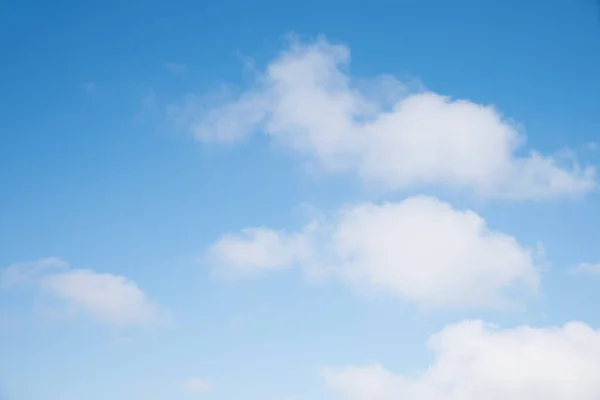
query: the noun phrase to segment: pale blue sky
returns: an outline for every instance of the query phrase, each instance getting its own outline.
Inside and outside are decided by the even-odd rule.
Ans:
[[[573,195],[566,189],[544,199],[506,199],[498,195],[478,196],[479,182],[456,188],[443,177],[428,184],[371,184],[360,162],[337,174],[326,167],[308,170],[305,160],[329,161],[269,138],[293,134],[302,121],[272,128],[281,116],[267,109],[267,121],[255,125],[256,134],[226,146],[201,139],[217,131],[213,123],[194,138],[193,125],[203,121],[202,107],[223,111],[213,98],[226,84],[233,93],[264,93],[264,69],[291,45],[286,35],[297,33],[301,46],[312,46],[320,35],[351,52],[351,62],[340,71],[360,84],[386,73],[403,82],[419,82],[431,92],[492,106],[518,125],[528,144],[516,154],[525,158],[531,148],[549,157],[570,148],[581,166],[599,164],[599,152],[590,144],[600,140],[600,22],[594,0],[331,1],[286,3],[267,0],[249,2],[228,1],[72,2],[9,1],[0,6],[3,62],[0,71],[0,270],[31,271],[30,276],[0,288],[0,398],[9,400],[184,399],[313,400],[334,398],[320,374],[321,368],[379,363],[395,373],[412,376],[433,361],[424,344],[431,335],[465,319],[480,318],[507,328],[524,324],[542,328],[576,320],[599,328],[600,276],[569,274],[567,270],[584,262],[600,263],[600,197],[592,186]],[[472,208],[491,228],[514,237],[521,248],[544,247],[539,295],[526,296],[513,311],[481,307],[422,308],[423,292],[410,300],[384,294],[366,295],[336,277],[315,283],[304,271],[309,262],[292,257],[279,271],[247,279],[221,279],[212,272],[205,252],[225,234],[255,226],[291,232],[301,230],[311,212],[332,215],[344,204],[398,202],[417,194],[433,196],[459,210]],[[324,111],[318,109],[308,130],[334,132]],[[186,104],[194,106],[184,124],[176,124],[173,115]],[[133,288],[115,277],[124,276],[140,288],[119,298],[116,291]],[[51,280],[81,270],[96,271],[69,281]],[[189,378],[200,378],[212,387],[185,388]],[[309,263],[336,263],[335,255],[328,254]],[[89,279],[107,277],[104,287]],[[452,400],[473,400],[469,397],[447,397]],[[348,400],[367,400],[355,394]],[[110,306],[102,302],[115,295]]]

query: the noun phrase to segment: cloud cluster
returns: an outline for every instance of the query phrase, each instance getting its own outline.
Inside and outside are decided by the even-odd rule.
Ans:
[[[390,75],[368,80],[357,79],[349,73],[350,49],[321,38],[311,43],[294,42],[256,75],[256,80],[238,95],[216,101],[190,95],[181,107],[169,110],[178,123],[183,122],[199,141],[232,145],[254,134],[262,134],[328,174],[352,174],[361,182],[393,191],[410,187],[436,186],[468,191],[482,197],[515,200],[538,200],[586,194],[596,186],[596,169],[578,163],[574,156],[545,155],[527,147],[523,129],[492,106],[453,98],[425,89],[415,90]],[[543,250],[519,242],[513,235],[490,228],[484,218],[473,211],[456,207],[432,196],[414,196],[398,202],[351,203],[308,222],[296,232],[257,225],[222,235],[206,249],[205,258],[216,277],[231,279],[249,278],[293,268],[301,269],[310,279],[337,279],[358,292],[382,295],[427,308],[505,308],[539,292]],[[325,368],[321,373],[327,386],[343,400],[596,400],[600,398],[600,332],[579,321],[548,329],[525,326],[505,329],[477,320],[468,320],[447,326],[426,342],[434,360],[421,371],[393,372],[379,364]],[[116,326],[152,324],[164,320],[168,313],[148,298],[136,283],[123,276],[83,269],[72,269],[60,258],[50,258],[8,266],[0,276],[0,289],[6,290],[31,283],[39,293],[75,314],[81,314],[97,322]],[[209,380],[195,377],[182,381],[180,389],[193,394],[209,393],[214,387]],[[176,76],[187,77],[186,65],[165,62],[164,67]],[[573,272],[600,273],[600,264],[582,263]],[[156,99],[153,94],[144,99],[144,107],[153,107]],[[96,87],[90,83],[84,88],[91,93]]]
[[[398,203],[373,204],[365,203],[343,207],[326,219],[310,221],[301,232],[292,233],[261,227],[244,229],[239,234],[225,234],[208,249],[207,257],[217,276],[234,277],[245,277],[296,266],[303,268],[310,275],[330,276],[344,281],[361,290],[381,291],[396,297],[428,307],[475,306],[506,306],[509,301],[504,294],[507,289],[522,288],[528,293],[536,293],[539,283],[539,269],[536,263],[536,251],[519,244],[514,237],[487,227],[485,220],[472,211],[455,209],[450,205],[432,197],[415,196]]]
[[[331,44],[322,38],[313,43],[305,44],[294,42],[265,68],[252,86],[235,97],[215,105],[193,96],[175,114],[179,121],[185,120],[196,137],[205,142],[234,143],[255,132],[265,133],[277,143],[294,150],[327,172],[351,172],[365,182],[378,184],[390,190],[419,185],[439,185],[471,190],[481,196],[512,199],[535,199],[579,195],[590,191],[595,185],[595,169],[589,166],[583,167],[571,159],[543,155],[533,149],[523,154],[525,137],[514,123],[501,115],[496,108],[461,99],[455,99],[430,91],[410,91],[404,84],[389,76],[378,77],[370,84],[361,84],[348,73],[350,50],[344,46]]]
[[[233,145],[252,134],[264,134],[278,145],[292,150],[327,173],[352,173],[361,181],[391,190],[428,185],[467,190],[479,196],[517,200],[538,200],[586,194],[596,186],[595,168],[580,165],[570,151],[568,157],[545,155],[526,147],[524,131],[492,106],[441,95],[428,90],[414,90],[391,76],[381,76],[366,83],[349,74],[350,49],[321,39],[307,45],[295,41],[258,74],[255,82],[241,93],[216,103],[201,97],[190,97],[175,115],[201,141]],[[501,307],[513,304],[520,296],[535,295],[539,290],[543,257],[542,248],[522,245],[515,237],[488,227],[486,221],[473,211],[458,209],[434,197],[414,196],[400,202],[347,204],[326,216],[310,220],[301,230],[289,231],[262,226],[250,227],[222,235],[206,250],[205,259],[216,276],[231,279],[251,277],[297,267],[309,276],[344,281],[356,290],[384,294],[425,307]],[[424,370],[396,374],[380,364],[326,368],[322,373],[327,386],[343,400],[562,400],[566,399],[589,400],[600,398],[600,332],[583,323],[571,322],[561,327],[541,328],[526,326],[503,329],[479,320],[468,320],[449,325],[429,339],[427,346],[435,358]],[[574,272],[599,273],[597,264],[583,263]]]
[[[122,276],[82,269],[68,269],[68,263],[58,258],[52,257],[31,262],[14,264],[6,268],[0,276],[1,287],[7,289],[22,283],[31,283],[35,284],[40,293],[64,306],[66,310],[79,314],[83,314],[98,322],[114,325],[136,325],[160,322],[166,315],[165,311],[149,300],[143,291],[133,282]],[[51,271],[56,268],[61,268],[61,272]]]
[[[525,326],[502,330],[481,321],[466,321],[447,327],[429,339],[428,348],[433,351],[434,361],[423,371],[410,375],[396,374],[379,365],[356,366],[326,369],[323,374],[326,384],[345,400],[503,400],[507,399],[522,400],[591,400],[600,398],[600,332],[582,323],[568,323],[562,327],[548,328],[536,328]]]

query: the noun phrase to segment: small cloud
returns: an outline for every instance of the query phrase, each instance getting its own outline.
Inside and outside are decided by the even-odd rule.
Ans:
[[[600,275],[600,263],[592,263],[584,262],[570,269],[570,273],[575,274],[585,274]]]
[[[95,321],[112,325],[138,325],[156,323],[163,319],[163,311],[147,298],[146,294],[132,281],[123,276],[106,273],[100,273],[90,270],[79,269],[45,277],[41,283],[42,292],[63,303],[65,307],[76,312],[85,314]]]
[[[430,364],[419,371],[395,372],[378,363],[342,366],[322,370],[322,376],[333,397],[346,400],[387,399],[417,400],[428,399],[454,399],[467,400],[494,399],[600,399],[600,360],[597,352],[600,347],[600,331],[582,322],[570,322],[563,325],[543,328],[528,326],[504,328],[478,320],[466,320],[446,327],[427,340],[426,348],[431,351]],[[568,372],[564,369],[568,364]]]
[[[170,313],[150,300],[144,292],[138,287],[136,283],[125,277],[108,273],[101,273],[86,269],[69,269],[68,262],[56,257],[49,257],[34,261],[13,264],[0,272],[0,289],[8,289],[23,283],[33,283],[39,292],[44,295],[44,303],[38,305],[42,307],[46,307],[46,300],[54,301],[60,307],[56,310],[63,310],[70,314],[83,314],[97,322],[113,325],[138,325],[155,323],[170,322]]]
[[[211,391],[213,388],[213,384],[209,381],[201,378],[195,377],[191,377],[184,381],[183,385],[186,390],[190,392],[197,393],[205,393]]]
[[[165,62],[163,65],[165,69],[166,69],[172,74],[183,78],[187,77],[187,69],[186,65],[178,63],[170,62]]]

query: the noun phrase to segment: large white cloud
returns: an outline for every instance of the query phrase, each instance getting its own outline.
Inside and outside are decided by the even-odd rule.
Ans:
[[[265,228],[248,228],[237,234],[227,234],[215,242],[207,251],[207,259],[217,274],[230,277],[254,275],[269,271],[296,266],[303,268],[310,274],[319,273],[346,281],[359,290],[380,291],[429,307],[470,306],[506,306],[509,300],[506,295],[506,289],[523,288],[528,292],[536,292],[539,282],[539,272],[535,260],[536,252],[519,244],[515,238],[504,233],[489,229],[482,218],[473,212],[453,209],[450,205],[432,197],[416,196],[399,203],[374,204],[366,203],[344,207],[334,214],[322,220],[311,221],[302,232],[291,233]]]
[[[581,168],[578,164],[559,157],[544,156],[533,150],[523,157],[516,154],[526,139],[511,121],[506,119],[492,106],[481,105],[467,100],[457,100],[429,91],[408,92],[402,83],[387,75],[374,80],[371,85],[357,84],[347,71],[350,55],[348,47],[328,43],[324,38],[305,45],[295,42],[270,63],[251,87],[237,97],[215,105],[198,97],[190,97],[185,105],[173,110],[172,115],[181,122],[186,122],[199,140],[229,143],[239,141],[252,132],[263,132],[279,143],[298,151],[326,171],[334,172],[351,171],[365,181],[377,183],[390,190],[420,184],[437,184],[470,189],[483,196],[516,199],[537,199],[585,193],[595,187],[595,170],[590,167]]]
[[[14,264],[3,270],[0,276],[1,286],[7,289],[21,283],[32,283],[39,289],[40,293],[57,302],[60,307],[64,307],[67,311],[85,315],[98,322],[115,325],[136,325],[160,322],[168,318],[168,312],[151,301],[141,289],[132,281],[122,276],[82,269],[68,269],[68,263],[58,258],[52,257],[34,261]],[[52,269],[60,268],[66,270],[58,272]]]
[[[424,371],[414,371],[409,374],[396,374],[377,364],[325,369],[324,373],[325,383],[345,400],[507,400],[595,400],[600,398],[600,332],[582,323],[571,323],[556,328],[536,328],[525,326],[502,330],[481,321],[465,321],[445,328],[429,339],[428,348],[434,352],[434,361]]]

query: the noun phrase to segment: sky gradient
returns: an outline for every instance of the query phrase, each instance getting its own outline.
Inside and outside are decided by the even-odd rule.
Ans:
[[[597,5],[592,0],[323,1],[285,3],[272,1],[134,2],[4,2],[0,7],[0,35],[4,57],[0,72],[0,400],[144,399],[353,400],[590,400],[600,398],[600,246],[600,197],[597,192],[600,134],[600,26]]]

